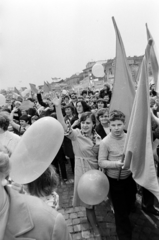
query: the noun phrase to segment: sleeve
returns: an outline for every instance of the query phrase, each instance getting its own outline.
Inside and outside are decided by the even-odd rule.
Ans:
[[[56,219],[53,232],[52,236],[52,240],[72,240],[72,238],[70,234],[64,218],[61,213],[59,213],[56,218]]]
[[[69,125],[67,129],[65,132],[65,136],[69,138],[70,140],[75,141],[76,140],[78,135],[79,135],[80,131],[79,129],[72,129],[71,125],[70,127]]]
[[[47,104],[43,102],[42,97],[40,93],[37,94],[37,99],[39,104],[44,107],[47,107]]]
[[[105,141],[102,140],[100,144],[99,151],[98,159],[98,163],[101,168],[116,168],[116,162],[114,161],[110,161],[108,160],[109,154],[109,148],[107,144],[106,145]]]

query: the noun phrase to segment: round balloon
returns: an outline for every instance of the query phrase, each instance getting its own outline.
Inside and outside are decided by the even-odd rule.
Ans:
[[[97,64],[93,65],[92,70],[93,75],[96,77],[104,77],[105,73],[104,72],[104,68],[102,64],[96,63]]]
[[[0,94],[0,106],[4,106],[6,102],[6,99],[4,95]]]
[[[33,181],[39,177],[49,166],[58,152],[60,148],[63,141],[64,135],[64,131],[62,125],[55,119],[51,117],[45,117],[40,119],[31,125],[24,134],[21,139],[11,156],[11,168],[10,177],[17,183],[22,184],[26,184]]]
[[[77,189],[79,197],[83,202],[89,205],[96,205],[100,203],[104,200],[105,200],[109,191],[109,182],[105,174],[102,172],[98,170],[91,170],[83,174],[79,181]]]

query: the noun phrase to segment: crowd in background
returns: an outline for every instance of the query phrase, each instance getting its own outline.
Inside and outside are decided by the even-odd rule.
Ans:
[[[87,90],[83,90],[80,95],[73,91],[57,94],[55,93],[46,98],[40,90],[35,98],[26,99],[33,103],[32,107],[27,109],[21,108],[23,100],[20,99],[12,101],[11,105],[2,106],[0,112],[0,129],[3,125],[4,132],[14,133],[14,140],[11,145],[7,145],[7,150],[11,155],[20,138],[34,122],[41,118],[48,116],[58,119],[64,127],[65,135],[62,145],[51,165],[41,177],[35,181],[20,189],[21,192],[28,192],[32,195],[40,197],[44,201],[48,203],[52,207],[58,209],[59,200],[56,191],[58,184],[58,179],[60,178],[61,183],[69,184],[70,182],[67,175],[66,165],[70,161],[72,172],[75,178],[70,181],[74,182],[74,195],[73,206],[81,205],[76,189],[79,179],[83,173],[91,169],[99,169],[99,165],[102,169],[102,164],[97,164],[98,152],[100,144],[98,142],[106,137],[111,131],[109,126],[111,119],[119,120],[124,123],[124,118],[121,112],[113,113],[114,115],[110,117],[109,109],[112,95],[112,90],[109,84],[106,83],[101,91],[97,91]],[[93,227],[96,236],[100,237],[101,235],[98,224],[95,217],[94,206],[84,205],[86,208],[87,216],[88,220]],[[159,117],[159,99],[154,89],[153,83],[150,87],[150,106],[154,116]],[[154,196],[149,196],[146,189],[143,189],[143,208],[149,205],[154,205]],[[155,121],[152,121],[152,126],[153,140],[159,139],[159,128]],[[121,233],[120,224],[123,220],[120,216],[115,216],[116,223],[119,228],[118,233],[119,239],[123,239],[123,233]],[[113,204],[115,208],[115,213],[120,211],[116,206],[120,206],[119,201],[117,204],[112,197]],[[157,148],[156,160],[156,167],[158,164],[159,148]],[[132,181],[131,186],[135,190],[132,192],[136,194],[136,190]],[[130,174],[129,172],[124,172],[124,178]],[[86,129],[90,130],[90,137],[88,132],[83,131]],[[110,170],[110,177],[109,181],[111,181],[112,172]],[[157,173],[159,177],[159,171],[157,167]],[[116,166],[113,168],[118,168],[121,166]],[[131,181],[129,178],[129,187]],[[131,210],[134,207],[132,203]],[[125,231],[128,231],[129,225]],[[117,118],[113,117],[117,114]],[[159,212],[154,213],[159,214]]]

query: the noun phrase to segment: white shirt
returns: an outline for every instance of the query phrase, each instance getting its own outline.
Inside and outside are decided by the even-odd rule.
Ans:
[[[12,154],[17,145],[20,139],[20,135],[19,137],[18,135],[13,133],[13,132],[6,131],[2,133],[0,133],[0,144],[2,144],[2,145],[7,147],[9,151],[11,151]]]

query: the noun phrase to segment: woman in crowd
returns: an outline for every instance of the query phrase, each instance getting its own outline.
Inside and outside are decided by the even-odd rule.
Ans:
[[[108,135],[110,131],[109,126],[109,112],[108,108],[102,108],[104,109],[99,109],[97,113],[97,119],[99,123],[96,127],[96,131],[100,136],[102,139]]]
[[[82,114],[79,111],[79,109],[82,109],[82,104],[78,106],[78,102],[77,104],[78,108],[78,112],[80,113],[80,117],[79,122],[80,122],[81,130],[79,129],[68,128],[64,120],[61,109],[61,99],[55,98],[54,97],[53,102],[56,107],[57,118],[60,122],[61,123],[68,138],[72,140],[73,149],[75,154],[75,178],[74,189],[73,206],[85,206],[86,210],[87,218],[93,229],[94,235],[99,237],[100,240],[101,238],[100,231],[95,214],[94,206],[91,206],[86,204],[81,201],[78,195],[77,188],[80,177],[86,172],[92,169],[98,169],[98,162],[97,160],[99,145],[101,139],[99,135],[95,132],[95,128],[96,120],[94,115],[90,112],[86,112]]]
[[[105,95],[109,95],[109,99],[111,100],[111,97],[112,93],[110,87],[110,86],[107,82],[105,85],[104,83],[104,88],[100,91],[99,96],[99,98],[104,98]]]
[[[101,98],[97,100],[97,109],[100,109],[108,107],[107,106],[106,101],[103,99]]]
[[[75,121],[74,122],[72,126],[72,128],[80,128],[79,120],[82,114],[82,113],[87,112],[91,110],[90,105],[89,107],[85,101],[77,101],[76,104],[76,108],[78,116],[78,119]]]

